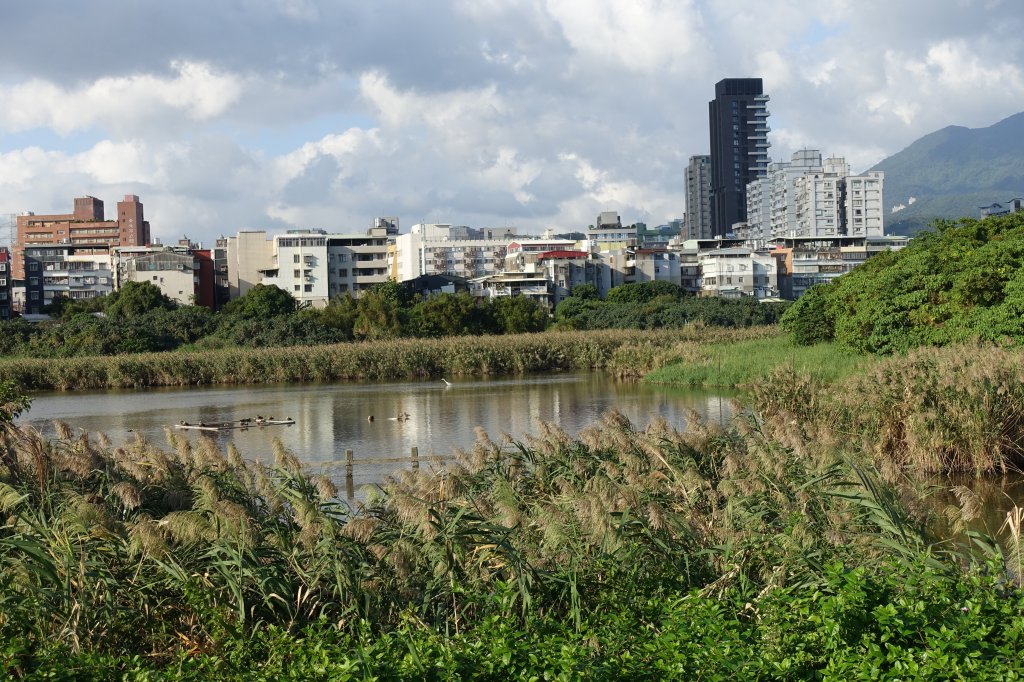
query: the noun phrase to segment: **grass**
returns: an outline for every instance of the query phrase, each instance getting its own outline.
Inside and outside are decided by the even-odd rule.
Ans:
[[[680,342],[712,343],[761,337],[778,333],[771,328],[721,329],[695,325],[683,330],[613,330],[582,332],[552,332],[503,336],[461,337],[365,342],[330,345],[156,353],[55,359],[0,359],[0,376],[11,379],[24,390],[70,390],[133,387],[337,381],[342,380],[394,380],[407,378],[449,376],[513,375],[525,373],[598,369],[623,377],[644,373],[666,361],[665,350]]]
[[[766,338],[722,342],[709,344],[693,342],[676,346],[677,361],[653,371],[644,377],[647,382],[698,387],[745,388],[764,381],[773,374],[807,375],[820,382],[828,384],[837,382],[864,371],[875,362],[871,356],[845,351],[832,344],[821,344],[813,346],[796,346],[788,336],[778,335]]]

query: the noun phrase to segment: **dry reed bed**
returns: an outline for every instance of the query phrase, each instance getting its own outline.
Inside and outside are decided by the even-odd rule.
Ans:
[[[886,487],[806,442],[786,448],[743,422],[731,430],[700,424],[695,415],[686,433],[660,421],[640,430],[614,412],[575,439],[551,426],[524,443],[496,444],[481,433],[477,445],[446,470],[403,473],[385,487],[385,493],[354,514],[337,502],[331,481],[304,473],[295,458],[278,445],[274,467],[246,461],[230,446],[223,452],[207,438],[196,444],[171,432],[167,451],[139,439],[121,447],[58,427],[58,438],[49,441],[31,428],[0,427],[0,625],[36,642],[60,640],[73,649],[171,658],[183,651],[212,651],[219,636],[240,636],[271,623],[293,633],[317,621],[356,631],[362,622],[394,628],[410,610],[424,622],[454,633],[489,616],[518,620],[532,613],[580,621],[612,605],[699,589],[710,596],[740,582],[753,592],[792,583],[813,584],[824,577],[824,564],[921,551],[926,541]]]
[[[24,390],[67,390],[219,384],[246,384],[351,380],[390,380],[420,377],[515,374],[534,372],[604,369],[620,376],[639,376],[679,356],[678,348],[687,343],[715,343],[777,335],[775,328],[723,329],[695,326],[682,330],[619,330],[584,332],[555,332],[506,336],[460,337],[441,339],[410,339],[317,346],[162,353],[58,359],[11,359],[0,361],[0,375],[13,380]]]
[[[867,453],[887,476],[894,480],[904,475],[958,474],[989,475],[1024,470],[1024,352],[975,344],[939,348],[924,348],[877,362],[861,374],[831,385],[781,372],[752,388],[754,406],[780,431],[798,426],[802,438],[810,438],[827,448],[835,448],[850,453]]]

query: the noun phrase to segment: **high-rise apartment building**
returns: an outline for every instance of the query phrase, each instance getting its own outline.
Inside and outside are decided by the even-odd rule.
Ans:
[[[707,239],[713,236],[711,217],[711,158],[708,154],[691,156],[686,171],[686,197],[687,227],[685,239]]]
[[[117,203],[117,219],[105,220],[103,201],[91,196],[74,198],[74,212],[70,214],[37,215],[30,212],[18,216],[16,222],[17,228],[14,249],[14,274],[17,279],[25,278],[23,252],[26,245],[57,244],[75,246],[79,255],[89,255],[92,248],[97,255],[109,255],[110,249],[119,246],[145,246],[151,241],[149,223],[144,220],[143,206],[137,195],[125,195],[123,200]]]
[[[841,157],[823,159],[819,150],[803,149],[793,154],[790,162],[770,163],[767,177],[755,180],[748,185],[748,220],[750,234],[773,239],[793,238],[878,237],[883,236],[882,196],[884,173],[873,172],[851,177],[848,164]]]
[[[769,143],[767,137],[769,130],[767,125],[769,97],[763,93],[762,79],[758,78],[721,79],[715,86],[715,99],[709,102],[709,113],[711,152],[711,219],[713,236],[723,236],[731,232],[733,224],[747,221],[746,185],[767,173]]]

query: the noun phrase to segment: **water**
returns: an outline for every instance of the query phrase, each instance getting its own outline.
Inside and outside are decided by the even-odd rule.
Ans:
[[[354,451],[354,485],[379,482],[402,464],[358,464],[361,458],[408,457],[414,445],[423,458],[473,446],[476,427],[481,427],[496,441],[506,434],[518,439],[538,432],[540,422],[551,422],[573,435],[599,419],[603,413],[615,407],[640,427],[661,415],[677,428],[684,429],[689,408],[710,422],[725,423],[733,416],[729,395],[616,382],[599,373],[576,373],[507,379],[453,380],[450,387],[441,381],[183,388],[35,394],[31,409],[18,420],[52,434],[54,419],[63,420],[77,432],[106,433],[116,445],[132,439],[138,432],[158,446],[166,443],[165,429],[182,421],[220,422],[258,416],[296,419],[296,425],[235,430],[208,435],[193,431],[181,431],[190,438],[215,437],[222,446],[232,440],[244,457],[271,462],[273,439],[277,437],[304,462],[326,466],[335,475],[345,470],[339,463],[347,448]],[[396,415],[407,413],[410,419],[398,422]]]

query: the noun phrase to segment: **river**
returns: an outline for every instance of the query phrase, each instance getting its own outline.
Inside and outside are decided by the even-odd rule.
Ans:
[[[572,373],[514,378],[453,380],[450,385],[440,381],[229,386],[34,394],[31,408],[19,421],[53,434],[53,420],[63,420],[77,432],[105,433],[116,446],[141,434],[154,444],[166,444],[165,430],[180,422],[222,422],[258,416],[295,419],[296,425],[235,430],[212,434],[223,445],[232,440],[244,456],[270,463],[275,437],[304,462],[316,465],[339,462],[348,448],[354,451],[354,487],[381,481],[402,464],[359,464],[359,460],[409,456],[412,447],[417,447],[421,457],[452,454],[456,449],[472,447],[477,427],[481,427],[496,441],[506,434],[518,439],[538,433],[540,422],[554,423],[573,435],[599,419],[608,410],[616,408],[641,427],[660,415],[678,428],[684,428],[689,409],[716,423],[725,423],[733,416],[729,395],[613,381],[601,373]],[[326,467],[336,477],[344,468],[335,464]],[[194,431],[182,431],[193,439],[210,437]],[[408,413],[408,421],[398,421],[396,415]]]

